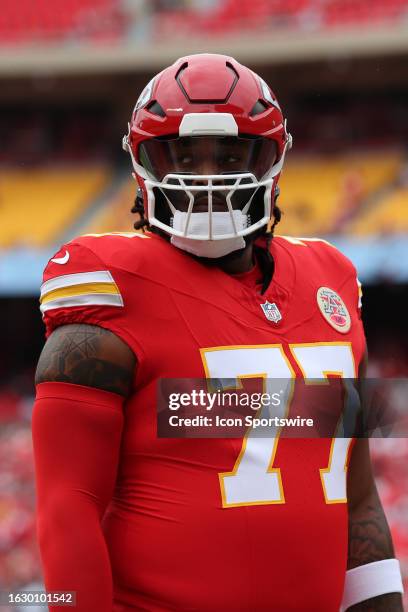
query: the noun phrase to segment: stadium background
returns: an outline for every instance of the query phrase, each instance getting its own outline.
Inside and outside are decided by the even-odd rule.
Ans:
[[[2,323],[0,353],[0,590],[42,584],[34,528],[34,495],[30,427],[34,369],[43,341],[43,328],[37,305],[42,268],[61,243],[78,234],[132,229],[130,210],[135,193],[128,159],[121,150],[121,138],[137,96],[153,74],[183,54],[207,51],[231,54],[261,74],[277,93],[295,140],[281,180],[280,206],[285,213],[277,234],[325,237],[342,249],[356,264],[364,289],[364,316],[370,354],[369,376],[404,377],[408,372],[407,314],[408,310],[408,79],[408,0],[53,0],[3,0],[0,21],[0,309]],[[371,440],[377,482],[406,578],[408,574],[408,439]]]

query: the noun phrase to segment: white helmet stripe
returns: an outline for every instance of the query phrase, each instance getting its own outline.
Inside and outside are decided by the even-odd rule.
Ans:
[[[179,136],[202,136],[207,135],[230,136],[238,136],[238,126],[232,114],[228,113],[188,113],[183,116],[179,129]]]

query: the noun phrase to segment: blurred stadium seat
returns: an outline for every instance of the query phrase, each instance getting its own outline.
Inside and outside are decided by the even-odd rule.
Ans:
[[[214,3],[212,9],[200,8],[200,3],[195,3],[196,11],[188,3],[176,2],[174,7],[165,7],[156,14],[156,26],[157,38],[172,36],[175,30],[183,33],[194,32],[200,36],[218,36],[221,31],[225,35],[256,30],[260,32],[277,28],[323,29],[344,26],[368,26],[390,20],[404,19],[407,13],[407,5],[405,0],[345,0],[330,0],[323,2],[316,0],[275,0],[271,1],[259,0],[222,0]]]
[[[324,156],[310,155],[303,157],[289,156],[280,184],[282,193],[280,204],[285,214],[281,226],[287,234],[300,235],[328,234],[341,231],[341,226],[351,216],[358,216],[360,208],[365,205],[372,194],[395,180],[401,167],[401,154],[395,152],[389,153],[381,152],[376,154],[368,153],[350,153]],[[374,232],[379,228],[372,227]]]
[[[111,172],[104,166],[74,167],[66,166],[62,167],[42,167],[38,169],[0,169],[0,208],[1,214],[0,235],[0,248],[6,248],[21,246],[32,246],[37,247],[54,244],[67,228],[71,226],[109,181]]]
[[[135,198],[136,190],[136,184],[134,180],[129,178],[124,180],[110,199],[106,200],[105,204],[95,214],[90,222],[85,224],[81,229],[81,233],[87,234],[90,233],[103,233],[115,231],[131,231],[133,224],[136,219],[130,212]]]
[[[117,9],[117,3],[113,0],[55,0],[51,3],[47,0],[37,0],[33,2],[29,0],[21,0],[17,2],[10,0],[3,0],[0,18],[0,41],[4,43],[17,43],[60,40],[72,38],[93,37],[101,37],[105,39],[114,38],[121,33],[121,23],[120,14]]]
[[[391,189],[376,205],[362,212],[356,220],[350,226],[350,231],[363,235],[382,235],[408,232],[408,187],[396,187],[395,189]]]
[[[2,467],[0,481],[0,585],[7,585],[11,588],[28,584],[34,581],[41,581],[41,576],[39,555],[35,532],[33,468],[30,424],[18,414],[6,424],[5,420],[0,418],[1,425],[0,440],[0,463]],[[0,389],[0,402],[4,392]],[[19,404],[23,403],[25,399],[19,398]]]
[[[192,32],[199,36],[212,37],[246,31],[266,31],[272,28],[302,28],[306,29],[327,28],[352,25],[362,26],[406,18],[407,9],[406,0],[330,0],[323,2],[316,0],[271,0],[221,0],[210,2],[175,1],[171,2],[139,2],[107,0],[38,0],[34,3],[29,0],[21,0],[17,3],[12,0],[3,0],[0,18],[0,43],[13,44],[61,41],[80,39],[96,42],[118,42],[136,27],[132,20],[140,20],[147,14],[152,21],[156,39],[172,37],[175,31],[180,34]]]
[[[332,0],[325,3],[324,14],[324,22],[327,26],[351,24],[356,23],[361,25],[374,22],[380,22],[385,20],[398,18],[406,16],[407,6],[405,0]]]

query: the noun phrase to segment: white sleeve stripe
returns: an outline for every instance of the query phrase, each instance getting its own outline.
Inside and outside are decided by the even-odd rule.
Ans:
[[[88,272],[63,275],[55,277],[45,282],[41,287],[41,297],[54,290],[71,286],[90,283],[115,283],[114,279],[109,271],[95,271],[93,272]]]
[[[63,297],[52,300],[40,306],[41,313],[44,313],[49,310],[60,308],[66,308],[82,306],[108,306],[123,307],[124,305],[121,295],[117,294],[86,294],[70,297]]]

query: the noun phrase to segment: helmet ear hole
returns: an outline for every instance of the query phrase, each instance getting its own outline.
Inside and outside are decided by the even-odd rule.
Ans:
[[[148,111],[154,115],[161,117],[166,117],[166,113],[162,107],[158,102],[154,100],[146,107],[147,112]]]
[[[249,114],[250,117],[253,117],[262,113],[266,110],[268,109],[268,107],[264,101],[260,99],[255,103],[255,104]]]

